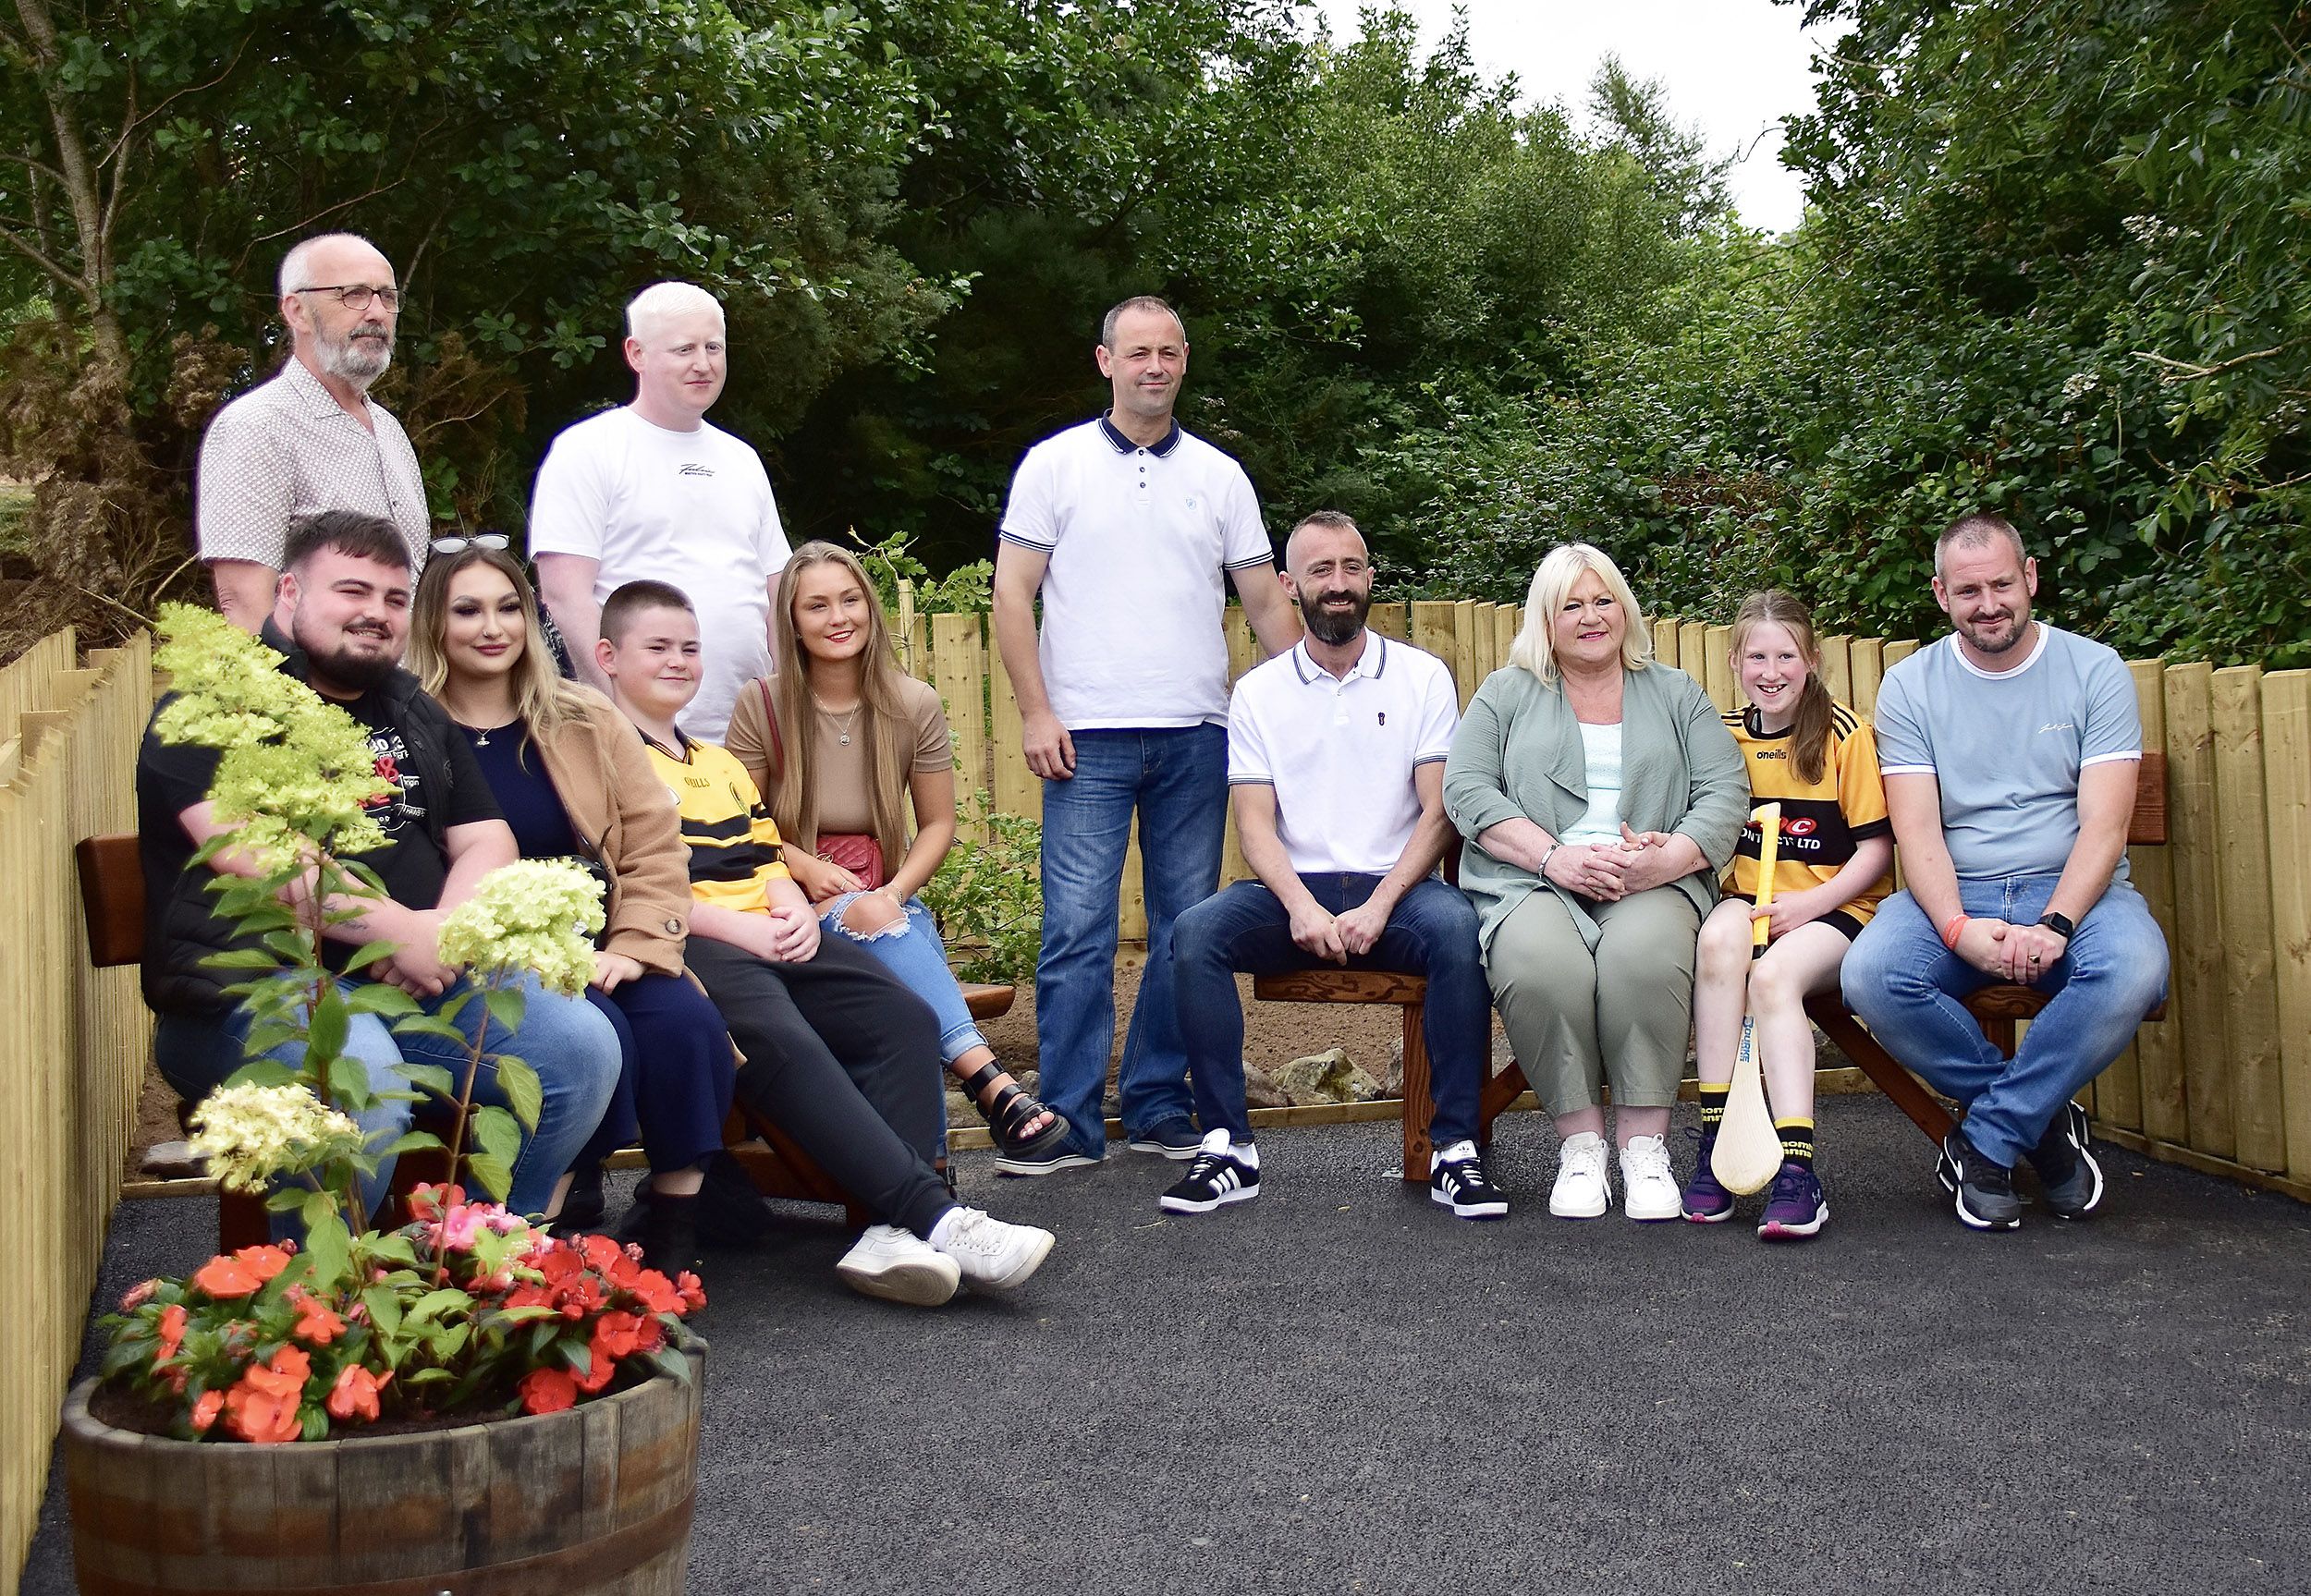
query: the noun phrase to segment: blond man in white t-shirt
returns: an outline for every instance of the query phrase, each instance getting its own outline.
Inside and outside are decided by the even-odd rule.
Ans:
[[[715,296],[693,285],[669,281],[645,288],[628,306],[625,357],[638,378],[633,402],[579,421],[557,435],[537,474],[528,536],[543,597],[580,673],[607,691],[594,659],[602,600],[630,580],[660,580],[691,596],[696,609],[707,669],[683,728],[695,738],[719,744],[740,687],[770,672],[768,624],[789,549],[766,470],[750,445],[703,420],[723,391],[728,372],[725,317]]]
[[[1160,299],[1143,297],[1122,302],[1107,316],[1094,361],[1113,389],[1110,411],[1037,444],[1021,462],[1003,519],[993,595],[996,634],[1021,710],[1026,760],[1043,780],[1043,939],[1036,981],[1041,1097],[1077,1127],[1075,1139],[1033,1158],[998,1158],[1000,1172],[1028,1176],[1094,1163],[1104,1154],[1102,1092],[1114,1029],[1113,983],[1120,883],[1131,820],[1138,815],[1148,920],[1148,958],[1123,1052],[1119,1085],[1121,1115],[1131,1148],[1185,1161],[1199,1146],[1171,993],[1171,932],[1175,917],[1216,890],[1224,836],[1228,652],[1222,628],[1227,582],[1233,580],[1253,629],[1271,655],[1292,644],[1298,632],[1248,479],[1235,459],[1179,427],[1173,413],[1189,351],[1181,320]]]

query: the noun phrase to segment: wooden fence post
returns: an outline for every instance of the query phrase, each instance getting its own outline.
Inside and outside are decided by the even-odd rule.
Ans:
[[[2280,1066],[2267,809],[2265,802],[2259,665],[2216,669],[2210,682],[2219,854],[2219,909],[2236,1161],[2257,1169],[2279,1172],[2287,1166]]]
[[[2278,1017],[2286,1167],[2294,1179],[2311,1178],[2311,670],[2292,670],[2267,675],[2263,680],[2264,752]]]
[[[2186,1005],[2181,1000],[2180,982],[2170,978],[2173,991],[2166,1019],[2146,1023],[2137,1030],[2132,1049],[2139,1079],[2140,1129],[2150,1138],[2179,1144],[2188,1143],[2188,1125],[2183,1047]],[[2171,956],[2181,944],[2175,914],[2172,847],[2147,847],[2130,849],[2130,878],[2163,932]],[[2128,668],[2134,682],[2146,750],[2167,750],[2164,668],[2156,661],[2129,662]],[[2169,791],[2173,792],[2172,770],[2170,766]]]
[[[2218,826],[2211,715],[2211,666],[2197,663],[2171,665],[2165,673],[2167,752],[2169,757],[2170,823],[2176,930],[2171,984],[2181,1001],[2188,1146],[2228,1160],[2237,1151],[2227,1054],[2227,1012],[2223,993]]]

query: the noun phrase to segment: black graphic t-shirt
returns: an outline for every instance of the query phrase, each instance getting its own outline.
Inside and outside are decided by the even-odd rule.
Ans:
[[[428,809],[440,806],[440,829],[503,818],[483,775],[465,740],[446,729],[433,740],[444,750],[449,769],[446,793],[431,790],[441,783],[418,767],[387,692],[373,689],[356,701],[335,701],[367,729],[378,774],[398,789],[372,804],[372,814],[385,835],[387,846],[352,858],[376,872],[393,901],[410,908],[429,909],[439,904],[448,862],[435,841]],[[166,886],[196,851],[179,819],[183,811],[206,799],[220,755],[205,746],[164,744],[148,730],[140,760],[138,791],[149,895]],[[333,968],[353,950],[343,943],[331,943],[325,951]]]

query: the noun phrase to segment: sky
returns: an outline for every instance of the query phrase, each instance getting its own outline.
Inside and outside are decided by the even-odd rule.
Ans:
[[[1674,119],[1702,128],[1712,154],[1747,153],[1728,177],[1739,211],[1747,224],[1778,233],[1797,224],[1804,205],[1800,179],[1779,164],[1779,117],[1812,107],[1811,55],[1826,40],[1801,28],[1802,6],[1770,4],[1770,0],[1459,0],[1469,16],[1471,48],[1479,69],[1490,78],[1514,71],[1528,104],[1562,103],[1583,124],[1588,83],[1604,54],[1617,55],[1632,76],[1662,80]],[[1433,45],[1450,25],[1453,0],[1396,0],[1399,6],[1419,19],[1424,48]],[[1315,0],[1337,40],[1357,37],[1359,0]]]

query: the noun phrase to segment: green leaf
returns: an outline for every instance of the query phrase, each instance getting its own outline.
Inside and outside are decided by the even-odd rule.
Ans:
[[[509,1162],[483,1152],[474,1152],[466,1158],[467,1170],[474,1184],[480,1187],[494,1200],[503,1202],[510,1192],[511,1172]]]
[[[356,988],[347,998],[348,1010],[353,1013],[369,1013],[390,1017],[400,1017],[422,1012],[417,1000],[400,988],[380,982],[371,982]],[[371,947],[391,945],[373,943],[361,951],[366,955]],[[367,961],[357,960],[355,968]]]
[[[333,982],[314,1005],[309,1022],[309,1038],[312,1050],[321,1057],[333,1060],[343,1053],[349,1028],[349,1016],[344,996]]]
[[[425,1130],[411,1130],[402,1134],[385,1151],[385,1156],[396,1157],[409,1151],[440,1149],[445,1145],[437,1135]]]
[[[271,970],[279,969],[284,961],[271,953],[257,949],[234,949],[204,956],[200,962],[205,968],[222,969],[244,969]]]
[[[385,1285],[373,1285],[361,1291],[361,1299],[367,1309],[372,1322],[380,1333],[389,1337],[397,1336],[402,1329],[403,1314],[397,1295]]]
[[[410,1305],[405,1316],[405,1322],[412,1325],[433,1322],[439,1314],[454,1307],[471,1303],[473,1299],[465,1289],[446,1287],[427,1292]]]
[[[443,1066],[405,1060],[399,1073],[411,1084],[444,1099],[454,1098],[457,1091],[457,1078],[450,1070]]]
[[[393,1020],[392,1028],[397,1034],[434,1036],[461,1046],[468,1044],[468,1039],[460,1029],[446,1018],[420,1012]]]
[[[483,1106],[473,1111],[469,1121],[470,1131],[482,1152],[508,1165],[519,1158],[522,1142],[522,1128],[507,1110],[494,1106]]]
[[[343,1283],[350,1269],[351,1258],[350,1236],[334,1203],[329,1203],[325,1213],[316,1221],[312,1217],[310,1204],[307,1209],[306,1237],[301,1255],[311,1261],[311,1278],[317,1290],[333,1291]]]
[[[499,1088],[507,1100],[512,1113],[524,1131],[534,1131],[542,1110],[542,1087],[537,1074],[526,1062],[509,1055],[499,1055],[496,1062],[496,1076]]]
[[[489,1017],[509,1036],[520,1030],[526,1010],[526,1000],[522,991],[516,987],[489,987],[483,992]]]

